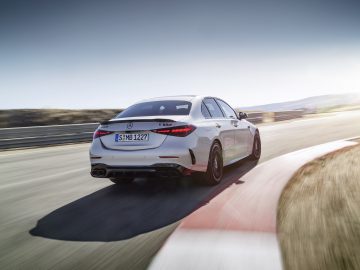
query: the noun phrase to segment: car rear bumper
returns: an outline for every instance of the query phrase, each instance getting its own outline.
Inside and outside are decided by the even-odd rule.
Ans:
[[[174,137],[166,140],[160,147],[152,149],[137,150],[131,151],[108,149],[103,145],[99,139],[95,139],[92,144],[90,150],[90,159],[91,165],[103,164],[109,167],[120,168],[128,168],[151,167],[155,164],[161,165],[166,167],[166,164],[175,164],[188,169],[196,171],[206,171],[208,159],[203,158],[209,155],[202,151],[208,147],[199,147],[196,140],[174,141]]]
[[[149,166],[109,166],[105,164],[93,164],[91,167],[91,175],[96,178],[108,178],[115,177],[113,178],[122,177],[149,177],[153,176],[162,177],[180,177],[190,175],[193,171],[182,166],[177,164],[169,163],[167,164],[163,163],[161,164],[156,164]]]

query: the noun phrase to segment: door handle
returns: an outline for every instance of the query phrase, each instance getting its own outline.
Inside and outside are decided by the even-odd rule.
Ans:
[[[232,120],[231,122],[234,127],[238,127],[238,121],[236,120]]]
[[[216,122],[216,127],[219,128],[221,128],[221,125],[217,123]]]

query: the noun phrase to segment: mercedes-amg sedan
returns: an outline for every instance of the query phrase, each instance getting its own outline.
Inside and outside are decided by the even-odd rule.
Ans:
[[[221,181],[223,174],[223,167],[234,163],[244,158],[260,159],[261,143],[258,128],[246,120],[247,116],[244,112],[238,114],[223,100],[213,97],[191,96],[173,96],[145,100],[135,104],[124,110],[113,119],[102,123],[95,132],[90,150],[91,170],[91,176],[99,178],[108,178],[116,184],[132,182],[136,177],[152,176],[167,177],[177,177],[197,174],[207,184],[212,185],[217,184]]]

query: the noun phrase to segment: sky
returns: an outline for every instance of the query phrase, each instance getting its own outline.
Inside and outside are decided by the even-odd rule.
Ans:
[[[196,94],[221,97],[235,107],[255,105],[292,100],[317,95],[360,92],[360,0],[303,0],[299,1],[281,0],[231,0],[151,1],[147,0],[107,1],[0,0],[0,109],[29,108],[124,108],[141,99],[167,95]]]

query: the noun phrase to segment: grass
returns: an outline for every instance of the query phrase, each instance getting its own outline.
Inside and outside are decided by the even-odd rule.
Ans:
[[[284,268],[293,270],[332,269],[360,269],[360,146],[345,148],[315,160],[307,164],[298,171],[288,183],[281,196],[278,211],[278,233],[283,259]]]

